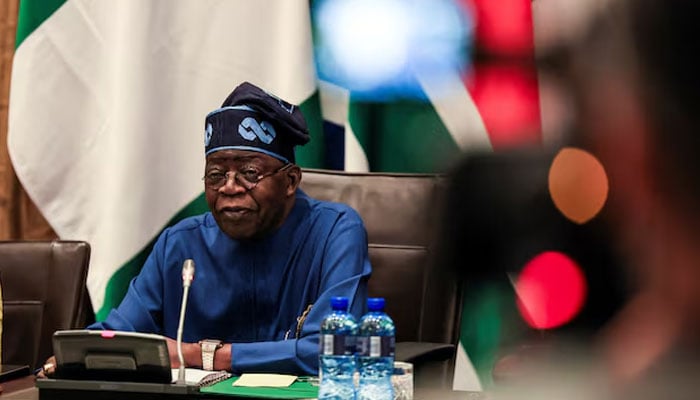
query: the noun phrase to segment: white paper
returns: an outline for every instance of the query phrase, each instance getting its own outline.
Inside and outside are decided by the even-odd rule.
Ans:
[[[274,374],[252,373],[245,374],[244,372],[233,384],[233,386],[256,387],[289,387],[298,377],[294,375]]]
[[[185,368],[185,380],[187,385],[197,385],[202,378],[210,374],[215,371],[206,371],[201,369],[191,368]],[[177,382],[179,375],[179,369],[171,369],[172,377],[172,382],[175,383]]]

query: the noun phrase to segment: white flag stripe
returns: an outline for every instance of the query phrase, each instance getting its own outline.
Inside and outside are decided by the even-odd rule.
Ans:
[[[350,95],[348,90],[325,81],[319,81],[319,88],[321,100],[321,106],[324,120],[329,121],[338,125],[344,126],[344,170],[352,172],[369,172],[369,163],[365,152],[356,137],[348,120],[348,114],[350,99]]]
[[[438,77],[424,74],[417,73],[416,75],[424,91],[427,95],[448,131],[459,148],[463,151],[491,151],[492,147],[488,134],[480,114],[471,96],[464,85],[458,73],[455,70],[453,74],[446,72]]]
[[[345,129],[345,170],[351,172],[369,172],[369,163],[365,152],[356,137],[349,122],[346,122],[344,129]]]
[[[458,347],[454,373],[453,386],[453,390],[466,391],[482,391],[483,389],[475,369],[464,348],[460,342]]]
[[[319,90],[323,119],[338,125],[343,126],[347,120],[349,104],[349,91],[346,89],[325,81],[319,81]]]
[[[236,85],[246,79],[296,103],[302,102],[315,91],[308,3],[300,0],[283,2],[265,1],[186,0],[120,1],[75,0],[66,3],[24,41],[15,54],[12,81],[8,147],[19,179],[60,238],[87,240],[93,247],[88,285],[95,310],[103,303],[106,284],[116,269],[137,254],[179,210],[201,193],[203,166],[203,123],[205,114],[218,106]]]

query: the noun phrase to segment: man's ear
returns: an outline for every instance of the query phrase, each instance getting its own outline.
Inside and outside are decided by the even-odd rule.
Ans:
[[[286,192],[287,196],[293,196],[300,183],[302,176],[302,172],[298,165],[294,165],[286,171],[287,183]]]

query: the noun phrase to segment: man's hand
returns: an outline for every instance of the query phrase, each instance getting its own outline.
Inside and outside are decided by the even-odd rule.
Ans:
[[[46,361],[43,366],[37,374],[38,379],[39,378],[48,378],[53,376],[55,372],[56,368],[56,361],[55,356],[50,356]]]
[[[186,367],[201,368],[201,350],[199,344],[195,343],[182,343],[182,352]],[[179,368],[179,360],[176,340],[166,337],[166,340],[171,364],[171,368]]]

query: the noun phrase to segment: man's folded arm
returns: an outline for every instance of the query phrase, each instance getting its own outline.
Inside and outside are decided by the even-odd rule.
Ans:
[[[358,215],[354,214],[355,218],[339,222],[330,237],[325,250],[321,292],[302,325],[299,337],[287,340],[245,343],[233,343],[231,347],[231,369],[234,373],[249,372],[277,372],[304,373],[314,375],[318,374],[319,337],[320,325],[324,317],[330,310],[330,298],[336,296],[348,297],[351,305],[349,310],[358,318],[363,312],[367,295],[367,284],[371,271],[368,255],[366,233]]]
[[[335,296],[345,296],[351,298],[366,298],[366,277],[362,274],[357,274],[335,285],[320,296],[316,303],[311,309],[302,327],[299,338],[292,338],[285,340],[231,344],[231,371],[238,374],[245,372],[271,372],[316,375],[318,373],[319,337],[320,324],[329,309],[330,297]]]

